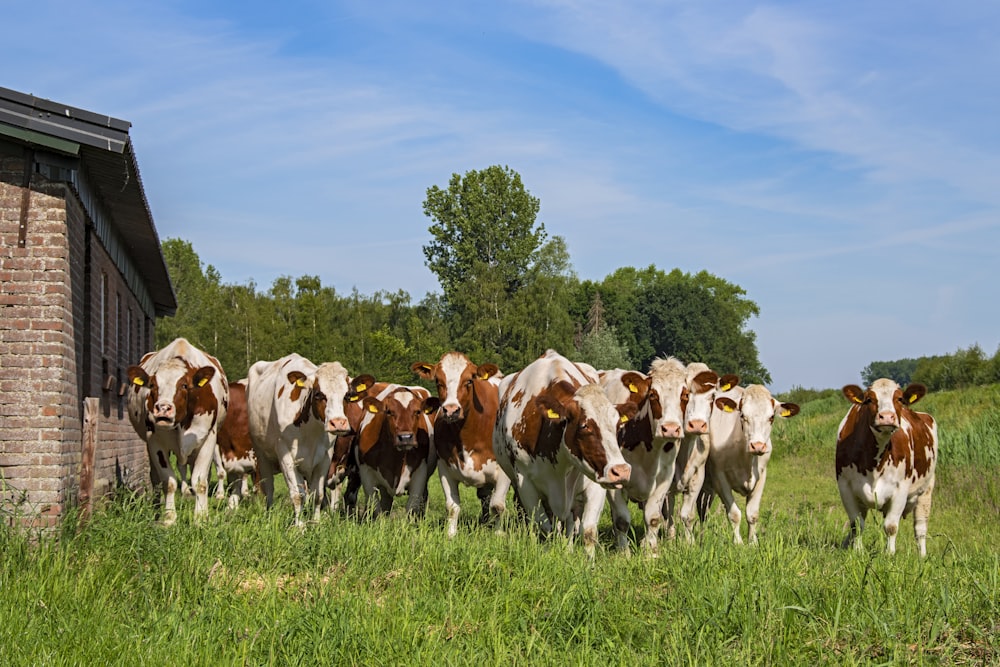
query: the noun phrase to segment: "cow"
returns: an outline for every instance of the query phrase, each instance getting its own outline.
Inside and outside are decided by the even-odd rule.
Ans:
[[[435,384],[440,405],[434,416],[434,438],[439,476],[444,494],[447,514],[447,536],[456,536],[460,509],[460,484],[475,487],[481,504],[480,524],[501,517],[506,510],[506,496],[512,482],[497,462],[493,450],[493,431],[498,408],[498,386],[489,380],[499,373],[498,366],[490,363],[475,365],[461,352],[453,351],[444,354],[437,363],[415,362],[410,367],[418,376]]]
[[[344,405],[355,396],[358,383],[338,361],[317,365],[295,352],[277,360],[256,362],[248,371],[247,401],[250,436],[258,463],[261,487],[264,491],[268,509],[273,505],[274,475],[280,469],[288,488],[294,511],[295,526],[304,525],[301,518],[303,501],[313,504],[313,520],[318,520],[322,508],[328,474],[337,437],[351,432]]]
[[[127,399],[129,419],[137,434],[146,444],[149,457],[150,478],[159,500],[159,494],[166,495],[162,523],[169,526],[176,521],[175,495],[178,489],[178,477],[170,456],[180,463],[194,457],[192,480],[196,498],[194,513],[196,519],[206,515],[208,510],[208,478],[216,452],[218,431],[226,419],[229,400],[228,383],[221,363],[183,338],[177,338],[162,349],[146,354],[139,363],[127,369],[130,390]]]
[[[686,366],[686,383],[689,392],[685,416],[684,437],[677,454],[674,479],[667,497],[667,502],[663,509],[668,539],[674,539],[676,532],[674,512],[677,495],[681,495],[683,500],[679,515],[684,528],[687,543],[693,543],[693,525],[697,512],[696,503],[705,480],[705,467],[711,444],[709,431],[716,398],[739,384],[739,376],[732,374],[720,376],[703,363],[694,361]]]
[[[220,483],[228,493],[228,505],[232,510],[237,507],[241,498],[249,494],[250,490],[257,487],[259,481],[257,461],[250,438],[247,405],[247,378],[229,384],[230,401],[226,419],[218,433],[217,442],[219,477]]]
[[[374,396],[370,394],[363,399],[364,416],[358,429],[354,454],[365,493],[368,513],[373,517],[390,512],[396,496],[408,494],[407,513],[412,517],[421,517],[425,512],[429,477],[436,464],[436,453],[434,449],[434,430],[431,417],[441,403],[424,388],[389,383]]]
[[[630,479],[631,467],[624,459],[617,441],[617,429],[621,420],[635,417],[637,407],[631,402],[615,407],[607,397],[596,374],[583,369],[551,349],[522,370],[505,377],[499,387],[499,409],[494,431],[494,451],[498,462],[512,481],[521,504],[544,533],[561,529],[572,543],[578,517],[585,550],[592,558],[598,541],[597,525],[604,503],[606,489],[620,487]]]
[[[927,393],[925,385],[914,383],[903,389],[893,380],[882,378],[874,381],[866,391],[854,384],[843,387],[843,394],[853,404],[839,426],[836,449],[836,477],[842,501],[848,516],[850,530],[842,545],[846,548],[853,544],[861,550],[861,535],[868,509],[877,508],[884,516],[883,528],[887,538],[886,551],[895,554],[895,545],[900,519],[912,513],[914,518],[914,533],[920,557],[926,557],[926,534],[935,479],[938,445],[937,423],[931,415],[910,408]]]
[[[358,493],[361,487],[360,476],[355,453],[357,433],[364,415],[361,399],[370,392],[378,392],[385,388],[388,383],[377,383],[373,376],[367,374],[357,376],[352,382],[354,390],[348,397],[344,407],[350,429],[348,433],[337,437],[327,478],[327,493],[326,502],[331,512],[337,512],[343,501],[343,509],[348,515],[356,512]]]
[[[746,519],[749,527],[748,540],[752,545],[757,543],[757,526],[760,505],[766,480],[766,467],[772,452],[771,432],[774,417],[790,418],[799,413],[798,404],[777,401],[763,385],[752,384],[746,387],[735,387],[717,399],[710,426],[710,450],[706,465],[706,481],[710,482],[710,488],[703,488],[698,499],[700,516],[704,519],[714,493],[721,498],[734,531],[734,543],[743,544],[740,533],[741,513],[735,501],[734,492],[746,497]]]
[[[628,551],[631,517],[628,505],[629,499],[643,506],[645,529],[642,547],[652,553],[656,551],[663,518],[662,509],[674,477],[675,460],[684,434],[685,413],[688,401],[685,366],[676,358],[653,360],[647,375],[619,369],[601,374],[601,384],[613,405],[633,401],[637,407],[637,414],[619,428],[618,439],[624,459],[631,467],[630,478],[620,488],[607,491],[618,548]]]

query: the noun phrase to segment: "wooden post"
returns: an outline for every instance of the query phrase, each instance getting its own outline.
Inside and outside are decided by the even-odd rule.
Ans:
[[[80,475],[79,502],[81,509],[80,524],[84,525],[89,519],[92,511],[92,498],[94,483],[94,467],[96,448],[99,437],[100,398],[95,397],[86,397],[84,401],[82,448]]]

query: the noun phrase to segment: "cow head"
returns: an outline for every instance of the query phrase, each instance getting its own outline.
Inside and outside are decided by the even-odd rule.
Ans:
[[[360,401],[374,382],[374,377],[365,374],[351,380],[346,369],[338,362],[329,362],[319,365],[313,374],[307,375],[297,369],[287,372],[287,380],[292,387],[289,397],[293,402],[302,400],[302,392],[306,392],[305,399],[300,403],[301,408],[293,423],[299,426],[314,418],[320,422],[327,433],[337,436],[346,435],[352,432],[352,427],[346,412],[346,405],[350,403]]]
[[[418,445],[420,431],[427,432],[429,418],[440,406],[440,400],[435,397],[422,398],[412,391],[401,387],[380,399],[370,396],[363,399],[365,412],[372,416],[374,427],[387,435],[394,447],[400,450],[410,450]]]
[[[476,394],[478,383],[487,381],[500,371],[496,364],[488,363],[476,366],[461,352],[449,352],[442,356],[438,363],[433,365],[426,362],[414,362],[410,368],[420,377],[434,382],[440,403],[440,412],[438,418],[447,423],[455,423],[461,421],[475,408]],[[479,390],[485,389],[479,384]]]
[[[668,441],[675,444],[684,436],[684,419],[690,396],[690,392],[687,387],[685,366],[673,357],[666,359],[657,359],[652,362],[649,375],[651,381],[650,402],[655,425],[653,431],[654,438],[661,442]]]
[[[782,403],[773,398],[768,390],[761,385],[750,385],[744,389],[738,404],[730,398],[724,396],[716,399],[716,407],[725,411],[739,413],[743,436],[750,454],[759,456],[771,451],[771,431],[775,417],[788,418],[795,416],[800,410],[799,405],[792,403]]]
[[[736,375],[728,374],[720,377],[705,364],[699,362],[687,365],[687,385],[689,393],[685,415],[685,424],[684,429],[686,434],[704,435],[708,433],[711,416],[715,403],[715,399],[721,394],[738,385],[740,378]]]
[[[630,401],[615,408],[599,385],[587,384],[577,388],[567,381],[561,381],[550,386],[546,391],[535,398],[535,405],[544,419],[563,428],[563,440],[576,466],[582,470],[587,477],[607,488],[619,488],[630,479],[631,467],[624,459],[617,441],[617,429],[622,420],[634,418],[637,411],[636,405]]]
[[[178,356],[160,365],[152,375],[140,366],[131,366],[126,370],[130,384],[136,392],[146,391],[145,404],[147,415],[147,424],[151,426],[150,430],[161,429],[187,428],[195,414],[216,408],[211,381],[217,372],[215,366],[207,365],[199,368],[192,366],[183,358]]]
[[[870,420],[869,427],[879,443],[884,444],[901,425],[902,411],[918,401],[926,394],[927,390],[923,384],[912,383],[903,389],[892,379],[881,378],[874,381],[866,392],[856,385],[846,385],[842,390],[845,397],[854,404],[861,406],[868,411]]]

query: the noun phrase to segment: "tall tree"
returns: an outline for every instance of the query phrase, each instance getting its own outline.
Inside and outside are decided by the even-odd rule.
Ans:
[[[456,344],[483,361],[501,361],[500,356],[514,348],[513,330],[517,324],[512,308],[515,298],[525,287],[547,238],[543,224],[535,222],[541,204],[524,187],[519,175],[508,167],[492,166],[481,171],[471,170],[464,175],[453,174],[447,188],[429,187],[423,206],[424,213],[435,222],[428,228],[433,239],[423,248],[427,267],[437,276],[443,290],[443,300],[452,336]]]

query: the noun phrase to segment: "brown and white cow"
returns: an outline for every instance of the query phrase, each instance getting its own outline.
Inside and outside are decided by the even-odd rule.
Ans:
[[[476,487],[481,506],[480,522],[485,523],[492,517],[497,520],[505,511],[507,494],[512,482],[497,462],[493,450],[493,430],[498,409],[498,388],[490,379],[500,371],[494,363],[474,365],[464,353],[452,351],[443,355],[437,363],[416,362],[410,367],[418,376],[435,383],[440,406],[434,417],[434,437],[439,475],[445,498],[447,514],[447,533],[450,538],[456,534],[460,509],[460,484]]]
[[[348,514],[353,514],[356,509],[358,494],[361,484],[355,452],[357,445],[356,441],[357,433],[364,415],[362,400],[369,392],[378,392],[386,387],[388,383],[377,383],[373,376],[366,374],[357,376],[352,382],[353,392],[348,395],[345,410],[350,428],[348,433],[337,437],[327,478],[327,503],[332,513],[336,512],[343,502],[343,509]]]
[[[631,468],[624,458],[617,441],[617,428],[622,417],[631,418],[637,413],[634,403],[614,406],[601,387],[597,375],[578,366],[553,350],[549,350],[521,371],[505,377],[499,386],[500,402],[494,433],[494,450],[497,460],[512,480],[522,505],[544,533],[551,529],[564,531],[567,537],[572,538],[578,515],[586,553],[593,555],[597,542],[597,523],[604,505],[605,489],[620,487],[629,480]]]
[[[243,379],[237,382],[229,382],[229,406],[226,419],[218,433],[217,441],[218,445],[220,483],[228,494],[228,507],[235,509],[238,505],[241,498],[249,494],[250,490],[256,487],[259,481],[257,461],[250,438],[246,391],[247,387],[247,380]]]
[[[685,414],[689,396],[686,381],[686,369],[683,363],[672,357],[667,359],[657,359],[652,362],[648,375],[618,369],[601,374],[601,383],[612,404],[635,403],[638,409],[635,417],[619,427],[618,439],[625,461],[631,465],[631,475],[621,488],[607,491],[617,542],[620,549],[628,550],[631,516],[628,505],[629,500],[642,504],[645,524],[645,534],[642,547],[655,552],[663,519],[662,510],[674,477],[675,460],[684,434]]]
[[[711,445],[709,431],[716,398],[738,385],[739,379],[738,375],[728,374],[721,377],[704,363],[694,362],[686,366],[686,383],[689,391],[685,416],[684,437],[677,454],[674,480],[671,486],[664,509],[667,537],[672,540],[675,536],[674,509],[677,494],[682,496],[683,501],[679,514],[685,530],[685,538],[688,543],[693,542],[693,525],[697,512],[697,499],[704,484],[705,468]]]
[[[170,456],[178,462],[187,462],[193,455],[192,485],[196,494],[195,518],[207,514],[209,473],[216,453],[218,431],[226,418],[229,399],[227,379],[219,362],[184,339],[178,338],[160,350],[145,355],[139,364],[126,369],[131,388],[128,392],[128,411],[130,420],[136,432],[146,443],[149,456],[150,476],[153,486],[167,496],[162,521],[168,526],[176,521],[175,495],[178,489],[178,477]]]
[[[354,454],[357,461],[360,477],[366,495],[367,511],[374,516],[390,512],[396,496],[407,494],[407,512],[412,516],[422,516],[426,510],[428,480],[436,462],[432,416],[439,406],[439,400],[422,387],[414,387],[391,384],[380,390],[374,397],[370,394],[363,399],[364,416],[358,429]]]
[[[273,361],[260,361],[251,366],[248,375],[247,397],[250,433],[268,509],[273,505],[274,473],[280,469],[290,493],[296,525],[302,525],[301,514],[304,499],[312,502],[315,520],[319,518],[325,493],[326,477],[329,471],[337,436],[349,433],[350,425],[345,412],[345,405],[355,393],[355,382],[341,364],[335,361],[318,365],[294,353]]]
[[[876,507],[883,514],[888,553],[893,554],[900,520],[912,512],[914,519],[914,531],[920,557],[926,556],[926,536],[935,478],[938,444],[937,424],[933,416],[909,408],[926,394],[926,386],[912,383],[903,390],[895,381],[883,378],[875,381],[866,391],[854,384],[843,387],[843,394],[853,404],[839,426],[836,453],[836,474],[841,497],[848,516],[850,531],[844,542],[845,548],[853,542],[861,550],[861,535],[868,510]]]
[[[766,477],[766,467],[772,452],[771,431],[775,417],[790,418],[799,413],[798,404],[778,402],[764,386],[753,384],[746,387],[736,387],[717,399],[710,426],[711,446],[706,466],[706,480],[712,484],[710,489],[703,488],[700,501],[703,520],[714,491],[722,500],[734,532],[734,543],[743,544],[740,533],[741,513],[735,501],[734,492],[746,498],[746,519],[749,527],[748,540],[752,545],[757,543],[756,529]]]

